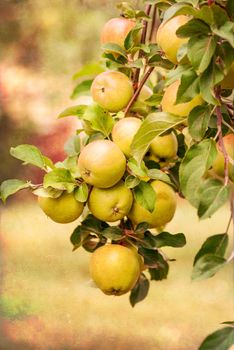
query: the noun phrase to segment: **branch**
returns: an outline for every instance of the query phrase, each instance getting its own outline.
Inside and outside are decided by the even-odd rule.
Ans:
[[[155,4],[154,6],[152,20],[151,29],[149,37],[149,41],[152,42],[154,33],[156,30],[157,14],[157,7]]]

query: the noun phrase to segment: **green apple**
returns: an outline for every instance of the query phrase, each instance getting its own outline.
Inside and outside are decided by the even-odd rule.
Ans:
[[[192,109],[197,106],[202,104],[204,102],[203,101],[200,95],[195,96],[191,101],[184,103],[175,104],[176,100],[177,93],[180,83],[178,79],[177,81],[176,81],[166,88],[161,102],[162,111],[165,112],[177,115],[183,117],[184,117],[188,116]]]
[[[43,197],[38,196],[38,202],[40,207],[46,215],[54,221],[58,223],[69,223],[75,220],[83,213],[84,203],[78,202],[75,198],[73,193],[68,193],[64,192],[61,196],[57,198]]]
[[[231,181],[234,181],[234,164],[233,166],[234,158],[234,133],[226,135],[223,138],[224,146],[229,157],[230,161],[228,167],[228,171]],[[218,153],[216,158],[212,166],[214,172],[219,176],[223,177],[224,175],[224,157],[222,152],[219,146],[217,146],[217,149]]]
[[[109,188],[99,188],[93,187],[89,197],[88,204],[89,209],[94,216],[103,221],[112,222],[118,221],[128,214],[131,208],[133,200],[133,196],[131,190],[126,187],[123,181],[121,181],[114,186]]]
[[[142,222],[147,222],[151,228],[158,228],[163,226],[173,219],[176,208],[176,195],[172,187],[165,183],[158,180],[154,180],[151,184],[156,194],[156,198],[155,207],[154,211],[151,213],[144,208],[135,200],[134,201],[131,209],[128,215],[129,219],[136,225]]]
[[[168,134],[163,136],[159,136],[155,137],[150,145],[150,151],[155,157],[169,159],[176,157],[178,149],[178,142],[176,136],[173,131],[172,132]]]
[[[183,44],[187,43],[188,39],[186,38],[179,38],[176,34],[177,29],[181,26],[187,23],[189,19],[187,16],[181,15],[179,15],[167,21],[162,23],[159,27],[157,33],[156,39],[156,43],[157,43],[164,53],[167,59],[171,61],[172,63],[176,64],[178,63],[177,58],[177,53],[180,48]]]
[[[114,186],[122,177],[125,171],[126,165],[126,159],[124,155],[118,146],[114,142],[107,140],[97,140],[90,143],[84,147],[79,156],[78,161],[78,166],[81,176],[85,182],[96,187],[103,188],[108,188]]]
[[[117,144],[126,157],[130,157],[132,156],[131,147],[130,147],[134,137],[140,127],[142,123],[142,122],[139,118],[133,117],[127,117],[118,121],[114,126],[112,130],[112,139],[115,144]]]
[[[116,44],[124,48],[124,43],[125,39],[130,31],[135,27],[136,23],[135,21],[127,18],[121,17],[117,18],[113,18],[106,22],[101,32],[101,44],[112,43]]]
[[[222,82],[221,83],[221,88],[224,89],[234,89],[234,62],[233,62],[230,69],[227,74],[224,78]]]
[[[124,74],[120,72],[116,71],[107,71],[98,75],[94,80],[91,87],[91,93],[94,101],[98,104],[103,108],[111,112],[117,112],[123,109],[128,103],[133,95],[134,92],[131,80]]]
[[[109,244],[99,248],[95,250],[91,257],[90,264],[90,273],[92,278],[96,284],[105,294],[110,295],[115,295],[119,296],[128,292],[134,287],[140,275],[140,266],[139,261],[135,253],[130,249],[121,245],[115,244]]]

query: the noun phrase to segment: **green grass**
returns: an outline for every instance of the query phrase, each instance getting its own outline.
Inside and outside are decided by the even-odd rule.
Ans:
[[[81,249],[72,253],[72,247],[69,241],[70,234],[76,224],[60,225],[49,220],[34,203],[16,203],[3,209],[1,221],[2,271],[3,278],[0,299],[0,309],[2,330],[0,336],[0,350],[17,349],[59,350],[72,349],[129,350],[196,350],[204,337],[217,328],[221,322],[232,319],[232,312],[234,304],[232,294],[232,266],[227,266],[211,279],[199,282],[191,282],[190,276],[194,255],[208,235],[224,232],[230,211],[224,206],[213,218],[199,222],[194,209],[181,200],[175,218],[167,227],[168,231],[173,233],[182,232],[186,234],[187,244],[184,248],[164,250],[172,258],[177,258],[176,263],[172,261],[168,279],[161,282],[152,282],[148,297],[132,309],[128,300],[128,295],[117,297],[106,296],[93,286],[89,276],[88,268],[89,254]]]

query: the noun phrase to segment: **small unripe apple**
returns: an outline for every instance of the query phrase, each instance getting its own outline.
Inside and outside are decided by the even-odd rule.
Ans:
[[[133,20],[122,17],[118,18],[113,18],[108,21],[104,26],[101,32],[101,44],[109,43],[113,43],[117,44],[123,48],[124,48],[124,43],[125,39],[130,31],[133,29],[136,24],[137,23]]]
[[[131,157],[132,153],[131,151],[131,147],[130,147],[134,137],[140,127],[142,123],[140,119],[135,117],[127,117],[118,121],[114,126],[112,130],[112,139],[115,144],[117,144],[122,151],[125,155],[127,157]]]
[[[96,187],[103,188],[108,188],[114,186],[122,177],[125,171],[126,165],[126,159],[124,155],[118,146],[114,142],[107,140],[97,140],[90,143],[84,147],[79,156],[78,161],[78,167],[82,177],[86,183],[90,184]]]
[[[234,89],[234,62],[233,62],[230,69],[227,74],[224,78],[222,82],[221,83],[221,88],[224,89]]]
[[[130,249],[121,245],[115,244],[109,244],[99,248],[95,250],[91,257],[90,264],[90,273],[92,278],[96,284],[105,294],[110,295],[114,295],[118,296],[126,293],[130,291],[135,285],[140,275],[140,266],[138,258],[134,252]]]
[[[151,228],[159,228],[171,221],[174,215],[176,208],[176,196],[174,191],[170,185],[158,180],[154,180],[151,184],[156,194],[156,199],[154,211],[151,213],[144,208],[134,199],[133,204],[128,216],[132,222],[136,225],[142,222],[147,222]]]
[[[93,100],[103,108],[111,112],[117,112],[121,110],[126,106],[133,95],[134,92],[131,80],[124,74],[120,72],[116,71],[107,71],[98,75],[94,80],[91,87],[91,91]]]
[[[156,136],[150,145],[150,152],[156,157],[168,159],[174,158],[177,154],[178,148],[178,142],[176,136],[173,132],[163,136]]]
[[[220,148],[220,146],[217,146],[217,149],[218,153],[216,158],[212,166],[214,172],[219,176],[223,177],[224,175],[224,168],[225,164],[224,160],[224,156]],[[223,138],[224,146],[228,155],[232,162],[234,162],[234,133],[226,135]],[[234,165],[230,162],[229,161],[228,169],[228,173],[231,180],[234,181]]]
[[[82,214],[84,206],[84,204],[76,200],[73,193],[68,193],[64,192],[61,196],[57,198],[43,197],[38,197],[38,202],[40,207],[48,217],[49,217],[54,221],[58,223],[69,223],[75,220]]]
[[[192,109],[197,106],[202,104],[204,102],[203,101],[200,95],[195,96],[191,101],[184,103],[175,104],[176,100],[177,93],[180,83],[178,80],[176,81],[166,88],[161,102],[161,105],[163,112],[167,112],[173,114],[183,117],[184,117],[188,116]]]
[[[89,197],[88,204],[89,209],[94,216],[103,221],[112,222],[118,221],[128,214],[131,208],[133,200],[133,196],[131,190],[125,186],[124,182],[120,181],[119,183],[112,187],[108,188],[99,188],[93,187]]]
[[[158,29],[156,38],[156,42],[165,54],[166,58],[172,62],[172,63],[177,64],[178,62],[177,57],[177,53],[182,44],[186,43],[189,40],[186,38],[179,38],[176,34],[177,29],[181,26],[188,22],[189,18],[187,16],[181,15],[177,15],[179,16],[174,17],[166,22],[161,24]]]

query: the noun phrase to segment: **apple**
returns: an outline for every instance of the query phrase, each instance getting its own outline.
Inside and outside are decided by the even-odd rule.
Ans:
[[[134,20],[129,19],[122,17],[118,17],[120,18],[113,18],[108,21],[104,26],[101,32],[101,44],[109,43],[113,43],[117,44],[123,48],[124,50],[124,43],[125,39],[130,31],[135,27],[136,23]]]
[[[103,108],[111,112],[117,112],[123,109],[128,103],[133,95],[134,92],[131,80],[124,74],[120,72],[116,71],[105,71],[107,72],[100,73],[94,80],[91,87],[91,93],[94,101],[98,104]]]
[[[142,123],[142,122],[139,118],[133,117],[125,117],[127,118],[120,119],[114,126],[112,130],[112,139],[114,143],[118,145],[121,150],[125,155],[128,158],[132,156],[131,147],[130,147],[134,137],[140,127]]]
[[[121,295],[126,293],[130,291],[135,285],[140,275],[140,266],[139,261],[135,253],[130,249],[121,245],[115,244],[107,244],[95,250],[91,257],[90,264],[90,273],[92,278],[96,284],[105,294],[110,295]]]
[[[79,156],[78,161],[78,166],[81,176],[85,182],[96,187],[103,188],[108,188],[114,186],[122,177],[125,171],[126,165],[126,159],[124,155],[118,146],[114,142],[107,140],[97,140],[90,143],[83,148]]]
[[[146,268],[144,264],[144,260],[143,256],[138,253],[138,251],[137,247],[133,244],[129,242],[125,241],[121,242],[122,245],[132,250],[133,252],[136,256],[139,262],[141,272],[142,271],[146,269]]]
[[[169,159],[176,157],[178,149],[178,143],[177,138],[173,131],[168,134],[163,136],[157,136],[155,137],[150,145],[150,149],[149,149],[152,155],[158,158],[162,158]]]
[[[73,193],[68,193],[64,192],[61,196],[57,198],[43,197],[38,196],[38,202],[40,207],[46,215],[54,221],[58,223],[69,223],[75,220],[83,213],[84,203],[78,202],[75,198]]]
[[[224,175],[224,157],[222,152],[221,151],[220,146],[217,146],[217,149],[218,153],[216,158],[212,166],[214,172],[219,176],[223,177]],[[223,138],[224,146],[228,155],[232,162],[234,162],[234,133],[226,135]],[[233,180],[234,182],[234,167],[233,163],[229,162],[228,169],[229,176],[232,182]]]
[[[200,95],[195,96],[191,101],[184,103],[175,104],[176,100],[177,93],[180,83],[178,79],[177,81],[176,81],[166,88],[161,102],[161,105],[163,112],[167,112],[173,114],[183,117],[184,117],[188,116],[192,109],[197,106],[202,104],[204,102],[203,101]]]
[[[131,209],[128,215],[129,219],[136,225],[142,222],[147,222],[151,228],[159,228],[171,221],[174,215],[176,208],[176,195],[172,187],[167,184],[163,182],[158,180],[154,180],[151,184],[156,194],[156,198],[155,207],[154,211],[151,213],[144,208],[135,200],[134,201]]]
[[[145,102],[145,100],[146,100],[152,96],[153,92],[147,85],[144,85],[141,90],[136,100],[133,104],[130,110],[132,112],[140,114],[138,115],[146,116],[149,114],[150,108]]]
[[[234,61],[231,66],[231,67],[221,83],[221,88],[224,89],[234,89]]]
[[[181,26],[188,22],[189,18],[183,15],[179,15],[161,24],[158,29],[156,38],[156,42],[162,50],[168,60],[175,64],[178,64],[177,55],[177,53],[181,46],[187,42],[189,40],[186,38],[179,38],[176,34],[177,29]]]
[[[109,188],[101,188],[93,187],[89,197],[88,204],[89,209],[94,216],[100,220],[110,222],[114,222],[119,220],[126,216],[130,210],[132,205],[133,200],[133,196],[131,190],[126,187],[123,181],[121,181],[114,186]]]

